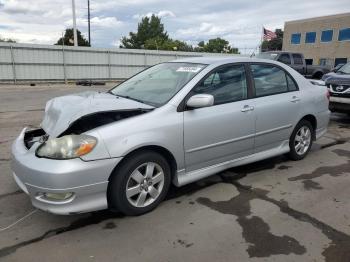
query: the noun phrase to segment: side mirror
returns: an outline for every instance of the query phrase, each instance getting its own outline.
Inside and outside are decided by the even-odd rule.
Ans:
[[[188,107],[193,108],[211,107],[214,103],[214,98],[212,95],[206,94],[198,94],[189,98],[189,99],[186,104]]]

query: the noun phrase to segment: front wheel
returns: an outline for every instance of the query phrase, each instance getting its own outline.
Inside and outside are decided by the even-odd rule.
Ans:
[[[289,144],[290,148],[289,157],[293,160],[300,160],[304,158],[308,153],[311,149],[314,131],[312,126],[310,122],[305,120],[301,120],[296,126],[290,138]]]
[[[154,209],[165,197],[169,188],[171,179],[171,171],[167,160],[161,155],[152,151],[145,151],[132,155],[119,166],[115,170],[109,183],[108,192],[108,198],[109,206],[122,212],[127,215],[140,215]]]

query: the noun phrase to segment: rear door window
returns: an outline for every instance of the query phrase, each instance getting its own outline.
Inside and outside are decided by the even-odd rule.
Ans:
[[[291,91],[296,91],[298,90],[298,86],[297,86],[295,81],[294,81],[290,75],[286,74],[287,82],[288,86],[288,90]]]
[[[255,91],[255,97],[261,97],[266,96],[283,93],[290,91],[294,91],[298,89],[296,84],[294,80],[282,69],[276,66],[267,64],[252,64],[251,67],[252,75],[254,83]]]

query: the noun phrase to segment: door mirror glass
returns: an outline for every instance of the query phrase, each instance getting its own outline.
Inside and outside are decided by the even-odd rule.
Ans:
[[[198,94],[189,98],[189,99],[186,104],[188,107],[193,108],[211,107],[214,103],[214,98],[212,95],[206,94]]]

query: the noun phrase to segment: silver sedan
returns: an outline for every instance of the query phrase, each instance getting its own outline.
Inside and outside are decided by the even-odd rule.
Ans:
[[[12,168],[14,178],[21,189],[27,193],[35,207],[57,214],[73,214],[109,208],[130,215],[138,215],[152,210],[164,199],[171,184],[182,186],[232,167],[284,154],[295,160],[303,159],[309,151],[313,142],[326,132],[329,119],[328,102],[328,92],[325,86],[313,85],[301,75],[286,65],[275,61],[237,57],[213,58],[193,58],[158,64],[139,73],[106,93],[88,92],[54,98],[47,103],[41,127],[37,129],[25,128],[14,142],[12,148]]]

